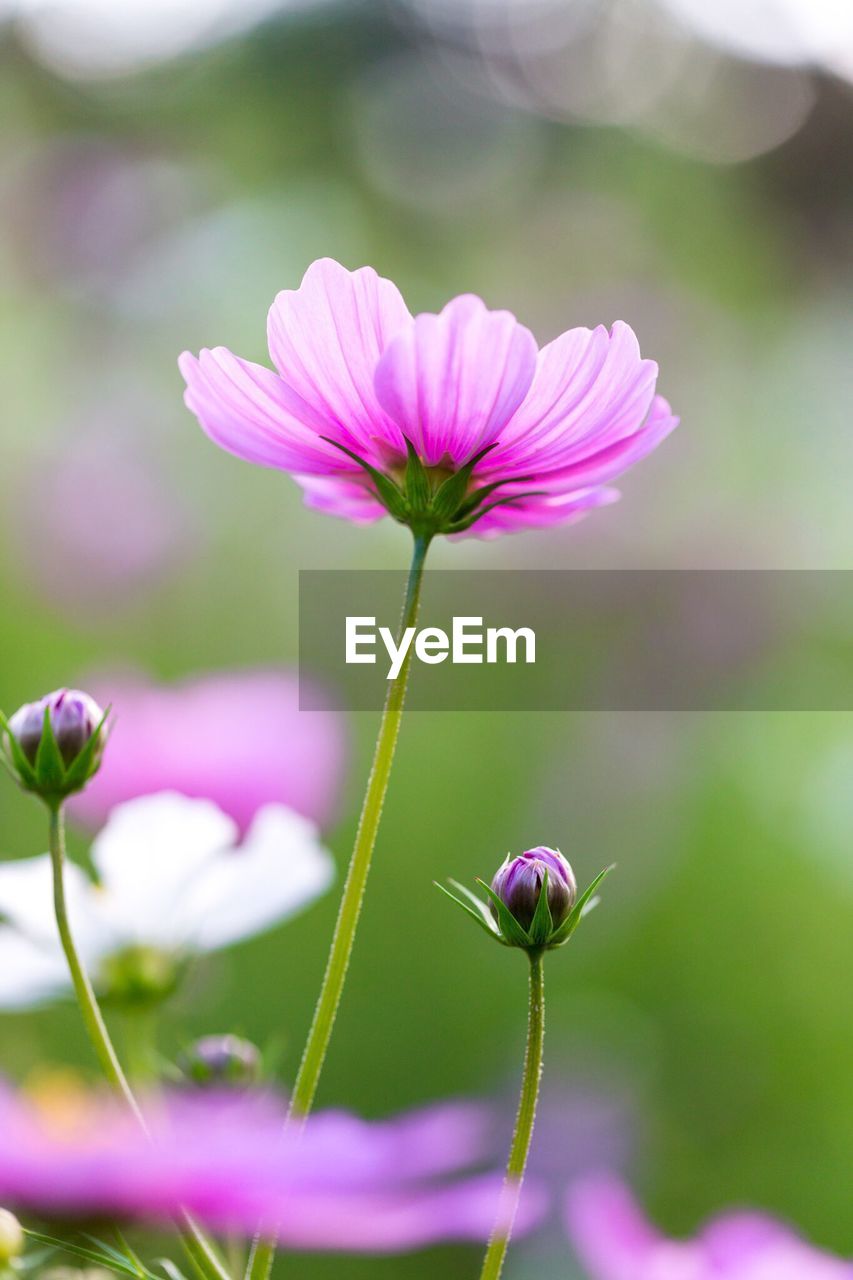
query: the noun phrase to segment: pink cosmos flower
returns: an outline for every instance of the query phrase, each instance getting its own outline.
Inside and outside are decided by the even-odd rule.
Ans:
[[[692,1240],[673,1242],[649,1224],[626,1185],[610,1175],[590,1177],[573,1186],[567,1201],[566,1220],[569,1236],[591,1280],[853,1280],[853,1263],[842,1261],[806,1243],[789,1228],[763,1214],[748,1211],[732,1212],[716,1217]]]
[[[101,676],[89,681],[95,697],[113,709],[113,732],[98,775],[70,806],[74,816],[92,829],[101,826],[114,806],[136,797],[163,791],[176,791],[189,797],[213,800],[245,832],[262,806],[282,803],[323,826],[333,818],[339,802],[346,758],[346,739],[343,721],[335,712],[303,713],[298,710],[298,681],[291,672],[250,671],[224,672],[170,686],[160,686],[134,675]]]
[[[454,1177],[483,1154],[489,1118],[482,1108],[462,1103],[435,1106],[382,1122],[367,1122],[341,1112],[320,1113],[310,1119],[301,1135],[282,1136],[283,1109],[271,1096],[188,1093],[148,1100],[144,1107],[151,1138],[114,1101],[62,1088],[33,1103],[5,1089],[0,1090],[0,1202],[48,1218],[105,1218],[167,1223],[182,1206],[215,1230],[252,1234],[260,1221],[278,1222],[282,1245],[288,1249],[398,1252],[450,1240],[485,1240],[490,1230],[501,1186],[497,1176]],[[522,1228],[534,1225],[544,1210],[542,1194],[531,1188],[523,1210]]]
[[[304,489],[309,506],[359,522],[374,521],[388,512],[417,532],[489,535],[569,521],[619,497],[607,484],[651,451],[678,424],[667,402],[655,393],[657,364],[641,358],[637,339],[628,325],[569,330],[539,351],[532,334],[507,311],[489,311],[479,298],[467,294],[451,300],[439,315],[411,315],[395,285],[366,267],[352,272],[326,258],[308,268],[300,288],[279,293],[269,313],[268,342],[276,372],[242,359],[223,347],[181,356],[179,364],[187,384],[185,400],[207,434],[221,447],[250,462],[291,472]]]

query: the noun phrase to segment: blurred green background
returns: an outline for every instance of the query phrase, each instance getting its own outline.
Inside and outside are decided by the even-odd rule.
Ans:
[[[389,522],[360,531],[306,510],[288,478],[239,463],[212,448],[182,405],[177,353],[219,343],[263,362],[265,312],[278,288],[295,286],[311,259],[325,254],[393,276],[416,312],[469,289],[513,310],[545,341],[568,326],[627,319],[661,367],[660,388],[682,416],[682,430],[623,484],[623,503],[568,530],[436,547],[435,567],[848,568],[853,543],[849,235],[853,202],[850,30],[779,49],[776,28],[698,30],[676,4],[409,4],[62,4],[0,5],[0,338],[2,385],[0,705],[6,709],[119,659],[165,679],[212,669],[296,661],[298,569],[402,566],[408,539]],[[509,1118],[522,1049],[525,978],[521,959],[488,946],[431,888],[432,878],[489,876],[506,851],[560,844],[584,881],[610,860],[620,864],[595,920],[550,965],[549,1090],[534,1159],[559,1194],[571,1175],[602,1158],[623,1164],[664,1227],[683,1232],[721,1205],[747,1201],[791,1218],[825,1247],[853,1255],[849,1198],[853,1144],[853,717],[849,714],[415,714],[405,724],[357,951],[321,1097],[374,1115],[450,1094],[494,1095]],[[231,1028],[281,1047],[281,1079],[290,1078],[311,1011],[335,910],[334,894],[292,924],[201,966],[163,1019],[162,1046],[173,1051],[187,1035]],[[73,1007],[2,1018],[2,1072],[24,1080],[37,1062],[91,1064]],[[303,1278],[471,1276],[469,1250],[403,1259],[300,1259]],[[0,848],[5,856],[33,854],[45,844],[39,811],[9,785],[0,789]],[[514,1252],[508,1280],[577,1276],[557,1225]],[[353,716],[354,756],[334,852],[345,863],[377,721]]]

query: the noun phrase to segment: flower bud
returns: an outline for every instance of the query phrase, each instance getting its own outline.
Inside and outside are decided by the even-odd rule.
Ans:
[[[60,689],[32,703],[23,705],[7,722],[0,716],[5,731],[2,744],[4,757],[13,774],[23,788],[55,801],[83,788],[99,767],[106,737],[105,714],[89,694],[76,690]]]
[[[249,1086],[258,1082],[261,1074],[261,1053],[253,1043],[232,1034],[206,1036],[196,1041],[181,1058],[179,1065],[186,1078],[191,1082],[198,1085]]]
[[[516,857],[508,857],[499,869],[492,882],[492,890],[500,898],[523,929],[528,930],[532,923],[540,897],[546,872],[548,879],[547,898],[553,929],[557,929],[565,921],[575,902],[577,895],[577,885],[571,866],[559,851],[542,846],[527,851]],[[492,903],[492,911],[496,916],[496,909]]]
[[[23,1253],[25,1242],[24,1232],[17,1218],[8,1210],[0,1208],[0,1267],[4,1267]]]
[[[114,952],[104,958],[97,973],[97,985],[99,994],[104,1001],[126,1011],[138,1010],[156,1006],[174,994],[184,974],[186,965],[182,957],[168,950],[142,944],[134,944]]]

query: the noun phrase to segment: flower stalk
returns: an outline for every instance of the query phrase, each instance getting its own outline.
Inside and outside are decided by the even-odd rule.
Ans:
[[[497,1223],[484,1258],[479,1280],[499,1280],[507,1253],[523,1182],[535,1123],[543,1065],[545,1001],[543,951],[530,951],[528,1024],[522,1083],[517,1114]]]
[[[61,943],[70,972],[77,1000],[86,1029],[106,1079],[147,1133],[144,1117],[124,1072],[106,1026],[88,974],[82,962],[74,940],[67,909],[64,874],[66,857],[63,803],[48,804],[49,820],[49,845],[53,874],[54,909]],[[189,1215],[182,1214],[182,1243],[193,1264],[205,1280],[231,1280],[219,1261],[212,1245]]]
[[[292,1092],[289,1113],[290,1120],[304,1119],[311,1111],[340,1002],[350,961],[400,728],[411,660],[411,648],[407,653],[398,677],[389,683],[359,822],[323,980]],[[401,633],[415,624],[418,616],[425,560],[431,539],[429,535],[416,535],[402,614]],[[269,1280],[276,1248],[276,1241],[273,1233],[268,1238],[255,1240],[247,1268],[246,1280]]]

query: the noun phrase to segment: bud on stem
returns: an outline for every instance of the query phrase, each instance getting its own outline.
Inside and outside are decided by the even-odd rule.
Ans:
[[[70,794],[82,790],[99,768],[107,734],[107,715],[88,694],[76,690],[60,689],[20,708],[8,721],[0,714],[0,730],[3,730],[0,757],[22,789],[37,794],[54,808]]]

